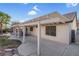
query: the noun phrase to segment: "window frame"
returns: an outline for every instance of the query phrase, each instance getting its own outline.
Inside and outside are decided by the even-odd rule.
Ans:
[[[46,26],[45,29],[46,30],[45,34],[48,35],[52,36],[56,36],[56,26]]]

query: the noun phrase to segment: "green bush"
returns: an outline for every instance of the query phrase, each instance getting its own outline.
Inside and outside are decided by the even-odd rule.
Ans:
[[[0,46],[7,45],[5,44],[9,43],[9,39],[8,38],[10,37],[6,36],[0,36]]]
[[[21,41],[17,40],[13,40],[7,39],[10,37],[6,36],[0,36],[0,47],[13,48],[17,48],[21,43]]]

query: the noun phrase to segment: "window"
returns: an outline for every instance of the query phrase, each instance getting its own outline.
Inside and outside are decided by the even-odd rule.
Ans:
[[[46,35],[56,36],[56,26],[46,26]]]
[[[33,27],[30,27],[30,31],[33,31]]]

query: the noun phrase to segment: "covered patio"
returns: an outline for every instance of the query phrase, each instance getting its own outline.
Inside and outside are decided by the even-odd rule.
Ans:
[[[23,36],[19,36],[19,28],[16,30],[18,30],[17,33],[17,37],[16,34],[12,37],[12,38],[16,39],[15,38],[23,42],[22,43],[18,48],[18,52],[20,53],[16,55],[25,56],[65,56],[63,55],[68,56],[70,56],[68,55],[73,56],[74,55],[79,56],[79,51],[78,53],[79,49],[79,45],[78,45],[74,43],[75,44],[69,44],[71,45],[67,44],[58,42],[51,40],[41,38],[41,34],[40,29],[41,31],[40,27],[40,23],[39,22],[36,24],[34,23],[33,25],[33,22],[31,26],[37,26],[35,25],[39,26],[36,28],[38,29],[37,36],[28,35],[27,37],[26,32],[26,27],[29,28],[30,26],[29,25],[25,26],[22,26]],[[15,31],[13,32],[16,33]]]
[[[36,49],[37,53],[37,55],[40,55],[40,37],[41,39],[40,35],[41,36],[40,32],[41,34],[40,30],[41,30],[40,26],[40,22],[39,21],[37,22],[24,24],[21,24],[21,27],[20,25],[18,26],[17,24],[17,28],[15,28],[13,29],[13,33],[15,37],[21,38],[20,33],[20,28],[22,32],[22,40],[21,40],[24,44],[26,39],[27,42],[26,38],[26,34],[27,32],[26,28],[29,29],[31,25],[31,28],[33,26],[37,26],[38,27],[37,40],[35,41],[37,41],[36,45],[37,45]],[[31,37],[31,39],[32,39],[32,38]]]
[[[39,53],[40,51],[40,56],[60,56],[64,54],[65,50],[69,45],[68,45],[61,43],[49,40],[45,39],[41,39],[40,42],[40,49]],[[37,37],[33,36],[26,36],[25,38],[25,42],[22,43],[18,48],[19,55],[24,56],[37,56],[38,55],[37,52],[38,52],[37,47]],[[17,39],[22,40],[23,37]]]
[[[47,20],[46,21],[42,21],[40,22],[40,21],[37,21],[37,22],[32,22],[30,23],[29,22],[26,24],[17,25],[17,28],[13,30],[14,32],[13,32],[15,36],[17,36],[18,38],[21,38],[21,36],[20,36],[20,29],[23,29],[21,30],[22,31],[22,39],[21,40],[22,42],[25,43],[26,40],[26,45],[25,44],[26,48],[28,49],[26,50],[27,52],[24,52],[24,53],[31,52],[32,53],[32,52],[39,56],[39,55],[45,55],[45,54],[48,54],[49,55],[55,52],[54,50],[52,53],[50,53],[48,52],[46,53],[47,50],[46,49],[48,48],[49,51],[51,51],[52,50],[52,47],[55,50],[55,49],[60,49],[57,51],[56,52],[61,52],[61,51],[64,51],[65,47],[66,44],[65,44],[64,43],[62,44],[62,43],[56,43],[56,42],[55,43],[56,43],[56,45],[55,46],[53,46],[54,45],[54,43],[52,43],[52,41],[49,40],[44,40],[41,38],[41,24],[43,27],[44,25],[51,25],[51,24],[54,25],[54,24],[59,24],[60,22],[59,21],[57,22],[57,21],[52,21],[48,23]],[[36,33],[36,37],[32,37],[32,36],[26,36],[26,33],[28,33],[30,31],[26,30],[26,28],[29,29],[30,27],[37,27],[37,33]],[[42,49],[44,47],[43,45],[45,45],[47,48]],[[21,51],[25,51],[22,48],[19,48],[22,49]],[[58,55],[60,55],[60,53],[57,53]],[[61,23],[63,23],[63,21],[61,21]],[[31,51],[28,50],[32,49]],[[42,53],[43,50],[44,54]],[[48,44],[45,43],[48,42]],[[63,46],[63,48],[61,46]],[[35,50],[34,52],[33,50]],[[29,53],[28,55],[30,55]],[[56,48],[53,47],[56,47]],[[52,23],[53,22],[53,24]],[[30,42],[30,41],[32,41]],[[45,42],[45,41],[47,41]],[[58,45],[56,46],[56,45]],[[51,47],[49,48],[49,47]],[[33,49],[33,48],[35,48]],[[38,18],[39,19],[39,18]],[[59,20],[59,19],[58,20]],[[52,44],[52,45],[51,45]],[[29,46],[28,46],[29,45]],[[42,45],[42,46],[41,46]],[[60,46],[59,46],[60,45]],[[23,47],[23,46],[22,46]],[[30,49],[29,49],[30,48]],[[45,51],[45,52],[44,51]]]

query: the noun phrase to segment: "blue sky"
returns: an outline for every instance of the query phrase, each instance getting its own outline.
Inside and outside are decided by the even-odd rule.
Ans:
[[[10,15],[11,17],[11,21],[17,21],[21,22],[29,20],[33,18],[35,18],[39,16],[40,16],[53,12],[57,11],[58,12],[62,14],[64,14],[70,12],[76,11],[78,16],[79,14],[79,5],[75,3],[71,4],[59,3],[29,3],[31,4],[25,3],[0,3],[0,11],[4,12]]]

